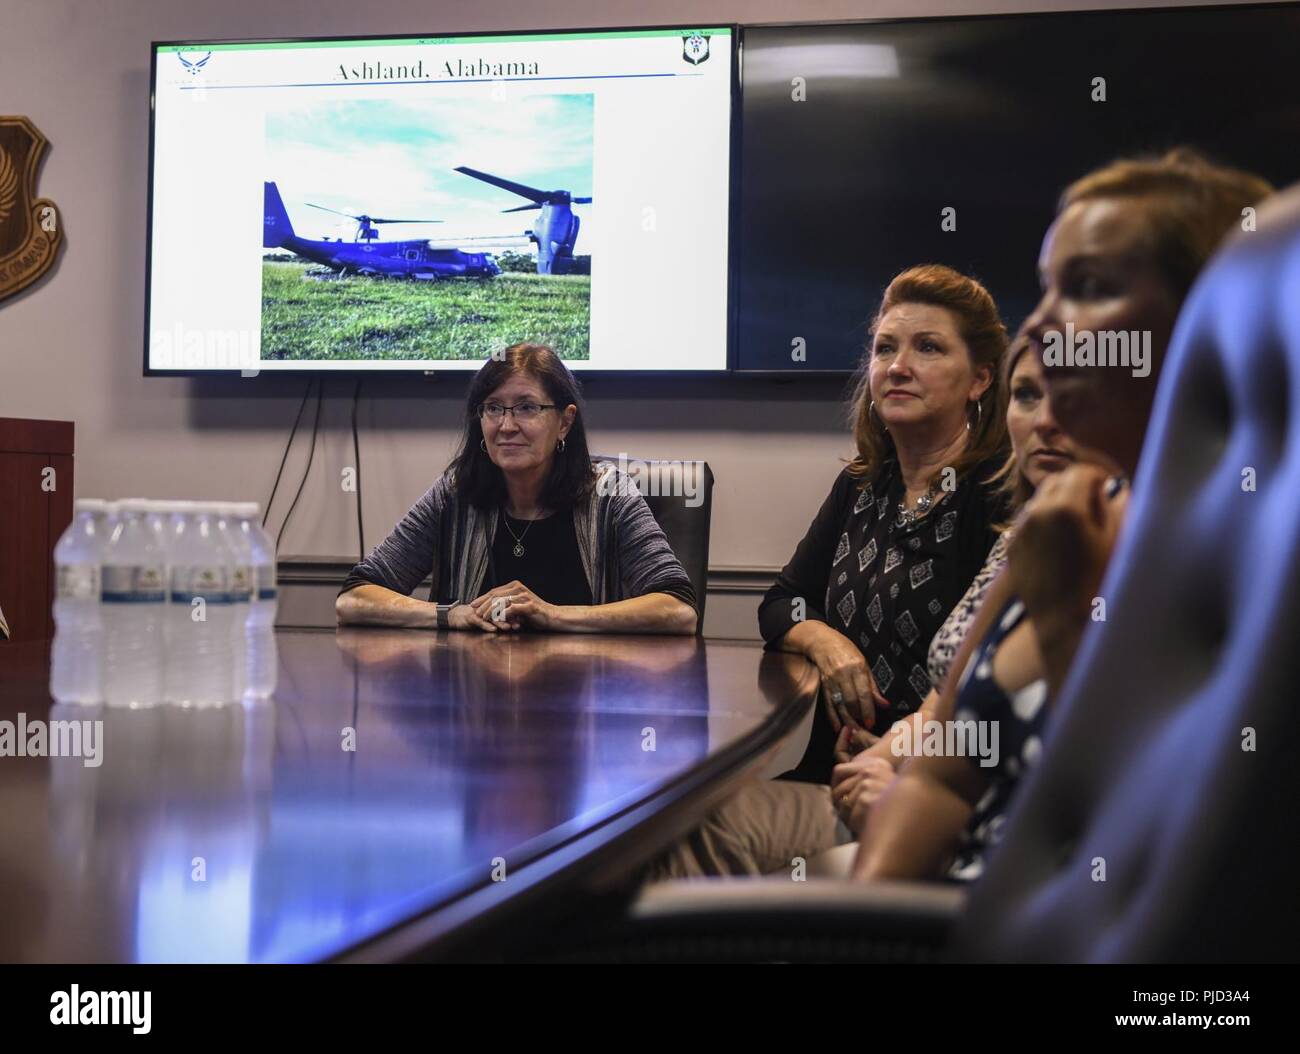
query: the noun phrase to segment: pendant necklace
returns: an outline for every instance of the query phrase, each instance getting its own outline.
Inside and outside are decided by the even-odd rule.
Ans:
[[[530,520],[526,521],[528,525],[520,535],[516,535],[510,525],[508,514],[502,508],[503,521],[507,529],[511,536],[515,540],[515,544],[512,550],[513,554],[516,558],[522,558],[526,552],[522,542],[535,520]]]

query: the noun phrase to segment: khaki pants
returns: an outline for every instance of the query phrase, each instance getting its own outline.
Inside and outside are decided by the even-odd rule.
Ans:
[[[747,785],[716,809],[702,824],[650,863],[645,874],[646,882],[706,876],[753,876],[792,871],[798,859],[805,861],[836,846],[852,841],[852,835],[839,819],[832,805],[829,786],[790,781],[774,780]]]

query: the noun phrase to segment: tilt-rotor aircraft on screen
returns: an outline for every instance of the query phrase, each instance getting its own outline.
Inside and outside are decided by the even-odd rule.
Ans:
[[[364,214],[348,214],[316,205],[310,206],[358,220],[354,241],[304,239],[295,233],[275,182],[265,182],[263,248],[283,248],[345,275],[351,273],[367,276],[408,278],[429,281],[454,277],[490,278],[501,272],[491,253],[467,253],[455,248],[435,248],[426,240],[379,241],[375,225],[389,223],[438,223],[442,221],[380,218]]]
[[[579,217],[573,214],[571,204],[591,204],[592,197],[574,197],[569,190],[543,190],[531,187],[461,165],[456,171],[511,192],[527,199],[533,203],[502,210],[506,213],[539,209],[540,213],[531,230],[525,232],[525,236],[537,245],[537,273],[559,275],[575,273],[578,268],[573,253],[580,224]]]

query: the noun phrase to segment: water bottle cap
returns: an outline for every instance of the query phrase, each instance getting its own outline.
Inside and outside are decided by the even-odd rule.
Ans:
[[[242,519],[258,519],[260,512],[260,505],[256,502],[240,502],[238,503],[232,503],[231,511],[233,516]]]
[[[125,513],[146,513],[152,510],[152,503],[149,499],[137,498],[127,498],[121,500],[117,503],[119,511]]]
[[[81,498],[74,501],[74,509],[76,513],[81,513],[85,512],[94,513],[107,513],[110,509],[110,502],[104,499],[90,498]]]

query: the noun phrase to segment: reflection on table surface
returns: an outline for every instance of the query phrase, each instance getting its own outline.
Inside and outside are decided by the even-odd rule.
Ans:
[[[280,631],[279,684],[273,700],[209,710],[49,706],[47,649],[29,644],[0,647],[0,721],[103,721],[98,766],[85,757],[0,757],[0,958],[5,960],[220,961],[306,960],[329,956],[421,911],[427,911],[524,864],[557,843],[649,798],[712,754],[759,729],[781,707],[810,692],[809,667],[796,657],[763,653],[754,645],[687,638],[435,633],[401,630]]]

